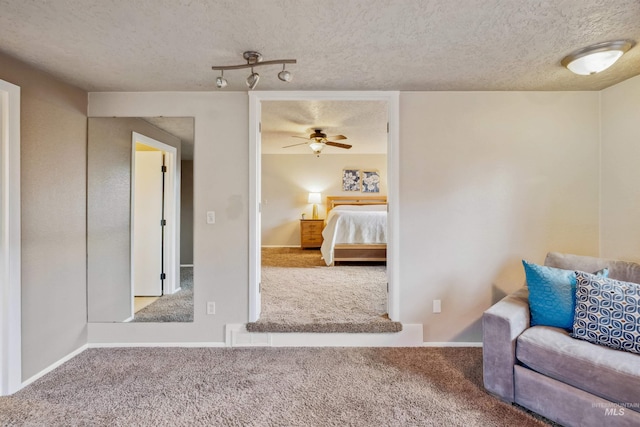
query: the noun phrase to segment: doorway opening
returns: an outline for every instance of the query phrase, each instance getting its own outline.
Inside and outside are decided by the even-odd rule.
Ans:
[[[177,148],[135,132],[132,132],[131,241],[131,284],[132,294],[131,303],[132,317],[140,310],[155,302],[158,298],[178,292],[180,288],[179,271],[176,270],[177,223],[178,195],[176,189],[177,159]]]
[[[384,105],[384,116],[382,122],[386,159],[382,160],[384,165],[374,169],[386,169],[387,177],[385,185],[388,199],[387,254],[386,277],[388,284],[388,291],[385,296],[384,270],[383,275],[382,292],[388,315],[388,320],[397,321],[399,317],[398,302],[398,271],[397,267],[398,215],[398,169],[397,164],[398,94],[394,92],[290,92],[287,93],[250,93],[250,121],[251,131],[250,160],[251,186],[250,190],[251,206],[256,208],[251,210],[250,233],[251,238],[250,253],[250,322],[256,322],[260,317],[262,306],[261,285],[270,282],[262,278],[262,241],[263,221],[272,221],[271,210],[274,203],[279,207],[284,201],[265,199],[263,193],[263,168],[268,171],[273,169],[269,163],[272,159],[263,164],[262,145],[266,124],[263,120],[263,110],[267,110],[272,101],[287,101],[310,104],[312,109],[318,110],[323,102],[337,107],[362,102],[361,106],[378,103]],[[307,193],[322,193],[322,201],[321,218],[325,218],[325,197],[339,195],[342,191],[335,186],[340,184],[342,169],[336,173],[332,184],[325,187],[326,192],[320,187],[324,184],[316,182],[303,185],[300,183],[312,175],[309,168],[314,167],[312,162],[308,166],[300,165],[308,160],[316,160],[317,153],[303,151],[296,156],[287,156],[292,163],[288,169],[293,169],[298,166],[302,167],[294,179],[293,188],[284,190],[290,193],[300,192],[292,198],[298,198],[295,209],[307,208]],[[287,219],[290,234],[310,225],[300,218],[300,213],[288,212]],[[297,123],[311,129],[326,124],[327,133],[344,133],[328,124],[315,123]],[[352,156],[352,160],[345,160],[350,156],[340,156],[338,162],[357,163],[360,156]],[[282,135],[282,146],[286,146],[292,135]],[[350,141],[343,141],[328,148],[344,148],[343,144]],[[309,256],[298,248],[291,248],[291,252],[297,250],[304,256]],[[312,148],[301,142],[301,150]],[[360,200],[371,195],[360,193]],[[324,267],[327,273],[334,267]],[[367,169],[367,165],[362,164],[360,169]],[[373,162],[371,156],[365,162]],[[305,214],[311,219],[311,211]],[[316,262],[321,260],[318,252],[317,258]],[[298,233],[298,239],[303,240],[302,236]],[[327,163],[330,155],[326,153]],[[296,164],[296,157],[301,164]]]

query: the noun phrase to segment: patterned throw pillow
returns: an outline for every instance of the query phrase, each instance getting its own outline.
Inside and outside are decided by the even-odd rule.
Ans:
[[[575,271],[538,265],[522,260],[526,276],[527,286],[529,290],[529,301],[531,317],[531,326],[539,325],[556,327],[569,330],[573,327],[575,303],[576,277]],[[606,268],[596,273],[607,276],[608,272]]]
[[[596,276],[581,272],[576,272],[577,283],[575,316],[572,337],[603,345],[640,354],[640,285]]]

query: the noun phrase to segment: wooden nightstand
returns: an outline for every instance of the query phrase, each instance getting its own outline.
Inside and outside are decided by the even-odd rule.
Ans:
[[[322,232],[324,224],[324,219],[304,219],[300,221],[301,245],[302,249],[311,248],[320,248],[323,241]]]

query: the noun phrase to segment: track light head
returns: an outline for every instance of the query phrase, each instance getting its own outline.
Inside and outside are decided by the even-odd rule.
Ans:
[[[228,84],[227,80],[225,79],[221,76],[220,76],[216,78],[216,86],[218,89],[222,89],[226,87]]]
[[[282,71],[278,73],[278,78],[282,81],[286,82],[290,82],[292,79],[292,75],[289,71],[285,70],[285,64],[283,64],[283,69]]]
[[[252,68],[252,74],[246,79],[246,83],[250,90],[254,90],[258,83],[260,78],[259,74],[254,72]]]

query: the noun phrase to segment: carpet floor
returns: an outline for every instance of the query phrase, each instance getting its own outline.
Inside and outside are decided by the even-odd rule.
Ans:
[[[386,266],[378,264],[356,264],[327,267],[321,257],[319,250],[304,250],[296,248],[263,248],[262,253],[262,311],[259,321],[247,324],[247,329],[251,332],[340,332],[363,333],[397,332],[402,329],[402,324],[390,320],[387,315]]]
[[[193,322],[193,316],[194,307],[193,298],[193,267],[180,267],[180,282],[181,290],[173,294],[161,296],[158,300],[139,311],[135,313],[133,322]]]
[[[479,348],[120,348],[116,349],[89,349],[12,396],[0,397],[0,426],[368,426],[542,426],[546,423],[489,395],[482,387],[482,354]]]

